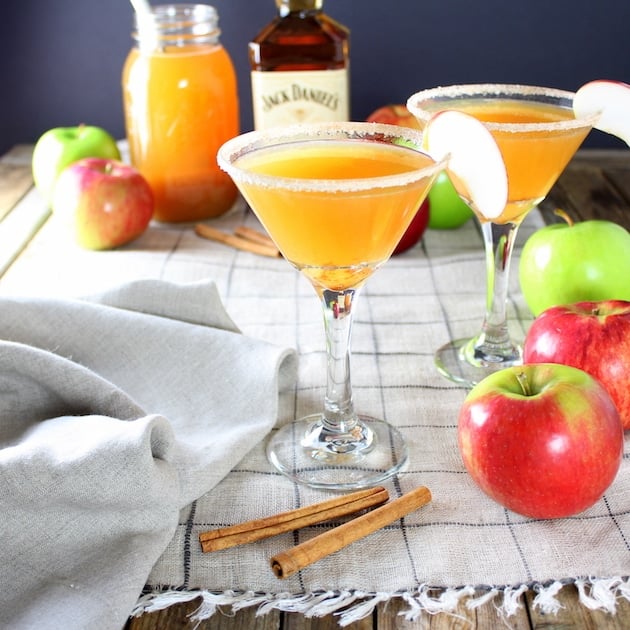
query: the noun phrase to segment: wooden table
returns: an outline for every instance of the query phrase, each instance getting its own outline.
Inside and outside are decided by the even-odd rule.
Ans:
[[[575,220],[598,218],[613,220],[630,230],[630,151],[583,150],[573,160],[547,198],[541,205],[541,211],[547,223],[560,220],[553,212],[556,207],[562,208]],[[49,216],[48,210],[29,198],[32,182],[30,167],[31,146],[19,145],[0,159],[0,279],[9,267],[19,263],[20,258]],[[601,611],[591,611],[579,603],[576,588],[566,586],[558,597],[564,607],[557,615],[546,615],[532,606],[533,594],[527,593],[521,597],[522,608],[508,619],[506,626],[518,630],[533,628],[630,628],[630,601],[619,599],[617,614],[613,616]],[[493,602],[471,611],[462,603],[455,614],[423,615],[415,621],[406,621],[398,613],[406,608],[404,602],[394,600],[385,605],[380,604],[371,616],[347,626],[351,630],[379,630],[437,628],[468,628],[489,629],[501,626]],[[336,618],[332,616],[319,619],[309,619],[295,613],[272,612],[260,618],[255,617],[255,609],[246,609],[233,614],[228,610],[196,625],[200,629],[232,630],[243,629],[324,630],[338,627]],[[194,627],[187,618],[198,606],[197,600],[129,620],[125,630],[146,630]]]

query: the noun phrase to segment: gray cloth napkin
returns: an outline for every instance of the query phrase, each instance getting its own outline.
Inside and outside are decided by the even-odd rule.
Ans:
[[[152,568],[175,532],[180,509],[212,489],[272,427],[276,420],[279,391],[295,383],[295,352],[241,335],[224,309],[213,282],[179,285],[145,279],[88,299],[66,300],[19,298],[0,298],[0,612],[0,626],[15,628],[119,628],[124,624]]]

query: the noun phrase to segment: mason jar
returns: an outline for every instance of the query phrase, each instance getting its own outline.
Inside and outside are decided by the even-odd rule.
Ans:
[[[239,112],[236,76],[231,58],[219,41],[218,13],[213,6],[200,4],[155,5],[146,17],[135,14],[134,44],[125,61],[122,74],[122,86],[126,132],[132,164],[142,173],[152,188],[155,199],[154,219],[166,222],[197,221],[221,215],[231,208],[237,198],[237,190],[231,179],[217,166],[216,155],[218,148],[227,140],[239,134]]]

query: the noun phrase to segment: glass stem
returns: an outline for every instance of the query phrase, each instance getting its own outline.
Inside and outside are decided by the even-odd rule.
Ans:
[[[326,339],[327,365],[327,384],[324,409],[323,424],[329,431],[347,435],[352,432],[358,422],[358,418],[354,410],[350,371],[350,346],[353,308],[358,295],[358,289],[349,289],[342,291],[337,291],[326,289],[320,293],[323,310]]]
[[[519,225],[515,223],[498,224],[485,221],[482,225],[486,257],[486,313],[480,335],[476,338],[474,346],[475,359],[486,362],[495,363],[508,363],[520,360],[520,348],[511,341],[508,330],[507,313],[507,300],[510,266],[512,255],[512,251]]]

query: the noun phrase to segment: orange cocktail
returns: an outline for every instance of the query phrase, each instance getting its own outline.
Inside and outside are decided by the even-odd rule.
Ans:
[[[518,228],[524,218],[547,194],[595,123],[596,116],[575,117],[573,106],[574,93],[553,88],[508,84],[448,85],[421,91],[408,98],[407,107],[424,126],[441,110],[456,110],[470,115],[481,121],[493,136],[501,152],[507,173],[507,202],[500,215],[487,217],[468,200],[481,224],[486,258],[486,311],[480,332],[472,338],[455,339],[438,349],[435,358],[436,367],[447,378],[471,387],[491,373],[522,362],[522,351],[519,343],[512,340],[509,333],[506,307],[511,256]],[[453,181],[463,198],[467,195],[463,182]]]
[[[575,118],[571,108],[547,103],[502,99],[487,101],[462,100],[457,103],[457,108],[487,123],[503,155],[508,175],[508,203],[501,216],[493,220],[499,223],[520,221],[530,209],[545,197],[590,130],[590,126],[570,123]],[[566,123],[561,127],[555,127],[553,123]],[[520,125],[528,125],[526,129]]]
[[[129,54],[123,70],[123,91],[127,134],[132,162],[148,180],[154,192],[156,203],[155,218],[162,221],[191,221],[216,216],[228,210],[236,200],[237,192],[232,180],[216,166],[216,154],[219,147],[239,131],[236,79],[231,61],[224,48],[217,44],[203,45],[167,46],[160,50],[147,52],[134,48]]]
[[[294,186],[280,184],[273,187],[242,182],[241,190],[287,259],[318,284],[330,288],[339,289],[357,284],[358,280],[366,278],[377,266],[389,257],[417,210],[431,181],[429,177],[412,182],[383,188],[374,178],[383,178],[416,171],[432,165],[433,161],[426,155],[400,146],[351,140],[344,142],[311,141],[280,145],[253,153],[236,161],[236,166],[258,174],[306,181]],[[364,180],[363,186],[348,184],[352,180]],[[368,179],[374,179],[374,186],[364,184]],[[320,185],[324,179],[330,181],[327,186]],[[318,184],[314,187],[308,183],[316,180]]]
[[[389,258],[420,206],[432,182],[446,164],[446,160],[436,162],[421,151],[422,136],[414,129],[360,122],[349,123],[298,125],[248,133],[227,142],[219,151],[218,162],[230,175],[287,260],[310,280],[320,300],[324,316],[327,376],[323,410],[279,427],[267,442],[267,455],[273,466],[292,479],[316,487],[343,490],[379,484],[402,468],[408,458],[404,435],[388,422],[355,412],[350,375],[350,337],[352,318],[359,292],[367,278]]]

